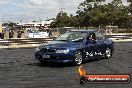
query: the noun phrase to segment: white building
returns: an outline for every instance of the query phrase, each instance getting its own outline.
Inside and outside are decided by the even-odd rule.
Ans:
[[[29,27],[41,27],[46,28],[50,27],[51,22],[53,22],[53,20],[49,20],[49,21],[35,22],[31,22],[23,23],[22,22],[17,24],[18,26]]]

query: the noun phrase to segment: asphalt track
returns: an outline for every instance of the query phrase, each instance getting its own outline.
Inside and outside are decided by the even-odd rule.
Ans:
[[[49,64],[43,65],[39,64],[35,59],[34,61],[34,55],[35,49],[29,48],[31,49],[0,49],[0,88],[132,88],[132,82],[128,84],[87,84],[81,85],[77,84],[76,78],[77,70],[78,66],[74,66],[67,64],[56,64],[58,65],[53,64]],[[86,63],[83,64],[83,66],[86,70],[87,74],[121,74],[125,73],[126,74],[130,74],[132,78],[132,42],[128,42],[130,43],[116,43],[115,46],[115,52],[112,58],[108,59],[98,60],[94,61],[90,61]]]

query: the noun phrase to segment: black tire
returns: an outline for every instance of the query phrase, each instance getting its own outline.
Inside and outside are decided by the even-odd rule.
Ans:
[[[76,51],[74,54],[74,65],[81,65],[83,60],[83,56],[81,51]]]
[[[104,58],[107,59],[111,58],[112,54],[112,49],[111,48],[107,48],[105,51],[105,53]]]

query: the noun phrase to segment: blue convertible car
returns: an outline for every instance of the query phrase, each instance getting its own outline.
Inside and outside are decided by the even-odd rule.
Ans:
[[[70,30],[56,38],[55,40],[49,43],[40,45],[40,46],[36,48],[35,58],[41,62],[59,62],[68,63],[70,62],[76,65],[79,65],[84,61],[92,59],[109,58],[112,56],[114,48],[114,42],[111,40],[103,36],[99,31],[93,30]]]

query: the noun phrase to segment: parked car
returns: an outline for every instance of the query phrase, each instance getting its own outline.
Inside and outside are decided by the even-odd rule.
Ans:
[[[49,43],[40,45],[40,46],[36,48],[36,52],[35,55],[36,59],[42,63],[45,62],[59,62],[68,63],[72,63],[76,65],[79,65],[83,63],[81,62],[88,60],[93,59],[110,58],[112,56],[114,49],[114,42],[110,39],[109,39],[102,35],[99,31],[95,30],[71,30],[63,34],[58,37],[53,41]]]

